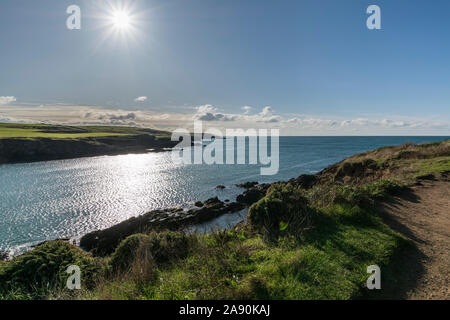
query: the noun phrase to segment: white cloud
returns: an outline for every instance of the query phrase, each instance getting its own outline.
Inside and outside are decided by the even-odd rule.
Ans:
[[[197,112],[194,116],[195,121],[196,120],[207,121],[234,121],[240,118],[236,115],[231,115],[218,112],[217,108],[209,104],[208,104],[196,107]]]
[[[13,102],[17,101],[16,98],[17,97],[11,96],[0,96],[0,105],[7,105]]]
[[[250,106],[244,106],[240,109],[244,110],[245,114],[249,114],[253,108]]]
[[[136,102],[144,102],[148,100],[148,97],[146,96],[139,96],[141,97],[137,97],[137,98],[133,100]]]
[[[261,115],[265,117],[267,116],[271,116],[273,112],[273,111],[272,107],[268,106],[266,106],[266,108],[265,106],[260,114]]]
[[[206,105],[202,105],[195,108],[197,110],[197,114],[208,113],[212,113],[217,111],[217,108],[213,107],[213,105],[209,104],[204,104]]]
[[[253,115],[249,115],[243,116],[249,121],[259,122],[266,123],[277,123],[282,121],[283,119],[282,117],[278,115],[274,115],[275,112],[274,112],[273,108],[269,106],[265,106],[259,114],[252,116]]]

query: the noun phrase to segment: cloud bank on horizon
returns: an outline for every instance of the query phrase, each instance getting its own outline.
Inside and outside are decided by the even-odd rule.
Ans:
[[[381,134],[386,135],[450,135],[450,121],[445,119],[433,117],[413,117],[395,116],[388,118],[384,117],[358,118],[329,117],[297,114],[280,115],[270,106],[263,106],[258,113],[257,107],[247,106],[242,107],[240,113],[227,113],[210,104],[190,107],[185,107],[186,112],[161,112],[126,108],[121,109],[93,106],[82,106],[65,104],[45,105],[29,105],[19,104],[16,97],[0,97],[0,122],[39,123],[74,125],[114,125],[147,127],[170,131],[179,128],[186,128],[191,129],[195,120],[200,120],[205,122],[207,126],[221,129],[232,128],[275,128],[280,129],[282,135],[377,135]],[[139,98],[138,102],[147,101],[147,96],[144,100]]]

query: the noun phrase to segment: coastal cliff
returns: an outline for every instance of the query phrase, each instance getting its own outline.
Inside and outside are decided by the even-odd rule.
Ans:
[[[152,151],[161,151],[174,147],[177,142],[172,142],[169,133],[157,130],[122,127],[79,127],[57,126],[42,126],[2,124],[0,128],[0,164],[11,163],[43,161],[95,156],[134,153],[140,153]]]

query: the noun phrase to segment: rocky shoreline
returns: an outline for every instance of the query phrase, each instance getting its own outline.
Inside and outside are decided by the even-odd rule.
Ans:
[[[272,184],[269,183],[247,182],[235,186],[245,189],[240,195],[238,195],[235,202],[220,201],[217,197],[209,199],[203,202],[199,201],[195,202],[195,207],[190,209],[178,208],[173,208],[154,210],[138,217],[133,217],[109,228],[91,232],[83,236],[80,241],[80,247],[96,256],[106,256],[112,253],[120,242],[132,234],[141,233],[147,233],[152,231],[177,230],[183,230],[190,226],[202,223],[208,222],[222,215],[235,213],[247,208],[265,196],[268,189]],[[301,175],[300,177],[291,179],[290,183],[301,186],[307,189],[311,187],[317,180],[317,176],[313,175]],[[218,186],[217,189],[222,189],[226,186]]]
[[[80,248],[97,256],[103,257],[111,254],[120,242],[132,234],[164,231],[168,230],[173,231],[181,231],[193,226],[211,221],[225,214],[234,214],[242,210],[247,209],[253,204],[265,196],[267,191],[271,185],[278,182],[270,183],[259,183],[254,181],[234,185],[245,190],[237,196],[235,203],[228,200],[221,201],[218,197],[211,198],[205,201],[196,201],[193,206],[187,207],[178,207],[153,210],[140,216],[130,218],[122,222],[105,229],[90,232],[81,237],[79,243]],[[305,175],[307,174],[288,180],[292,184],[300,186],[306,189],[311,188],[318,179],[318,175]],[[7,253],[3,253],[2,260],[8,259]],[[215,188],[223,189],[227,187],[220,185]],[[57,239],[71,242],[71,239]],[[48,241],[46,241],[33,246],[38,246]]]
[[[217,197],[211,198],[205,201],[197,201],[193,208],[171,208],[156,210],[152,211],[140,216],[131,218],[104,230],[94,231],[83,236],[80,241],[80,247],[85,250],[97,256],[105,256],[111,254],[120,242],[127,237],[136,233],[147,233],[152,231],[175,230],[182,230],[190,226],[210,221],[224,214],[232,214],[240,211],[246,208],[263,197],[269,185],[260,185],[256,183],[251,187],[246,189],[242,194],[238,196],[236,202],[222,201]]]

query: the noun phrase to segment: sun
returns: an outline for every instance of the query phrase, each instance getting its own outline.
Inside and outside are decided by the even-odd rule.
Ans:
[[[112,13],[112,23],[114,27],[115,28],[122,31],[125,30],[129,29],[129,28],[131,24],[131,16],[125,11],[121,10],[117,10]]]
[[[142,10],[139,11],[134,5],[129,2],[125,3],[115,2],[106,2],[106,6],[98,6],[98,14],[97,18],[99,22],[99,28],[103,30],[102,37],[97,46],[101,46],[103,43],[108,42],[120,45],[129,45],[136,42],[138,38],[142,37],[142,23],[144,23],[143,14]]]

